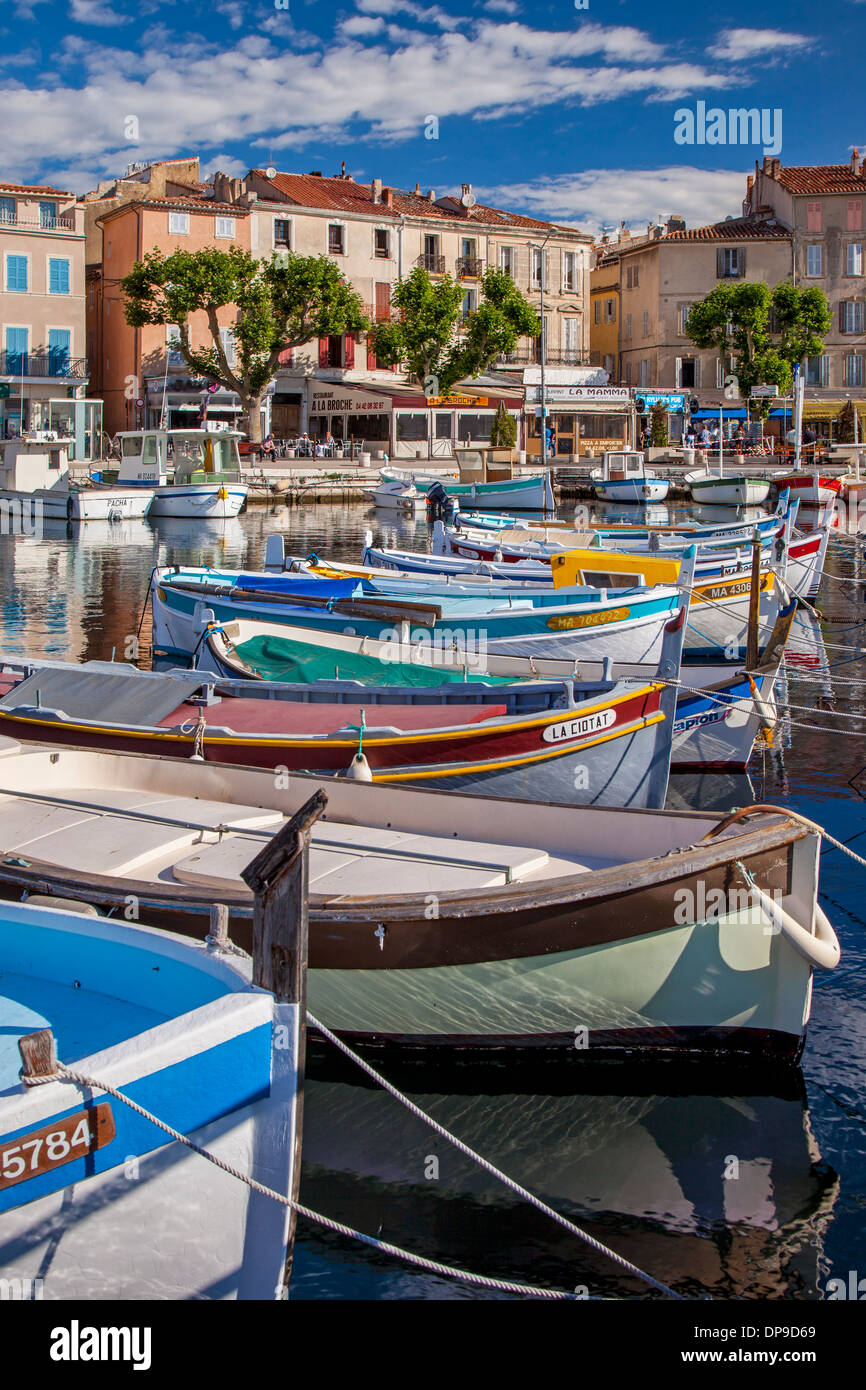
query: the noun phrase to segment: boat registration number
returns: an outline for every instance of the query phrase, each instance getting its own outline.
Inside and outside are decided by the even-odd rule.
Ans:
[[[0,1191],[45,1173],[106,1146],[115,1138],[116,1130],[110,1105],[105,1101],[15,1139],[14,1143],[0,1143]]]
[[[547,627],[552,630],[565,630],[579,628],[586,628],[626,620],[630,615],[630,608],[624,607],[593,613],[555,616],[547,619]]]
[[[541,734],[545,742],[560,742],[582,737],[608,728],[616,722],[616,711],[609,709],[546,727]]]

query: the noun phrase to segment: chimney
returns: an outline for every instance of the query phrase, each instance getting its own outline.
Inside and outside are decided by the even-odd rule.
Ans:
[[[771,156],[765,154],[763,160],[762,172],[766,175],[771,175],[772,171],[773,160]]]
[[[382,199],[386,207],[393,208],[393,188],[387,187],[382,190]]]
[[[416,182],[414,192],[417,197],[421,195],[420,183]]]
[[[322,171],[315,170],[310,172],[309,177],[317,177],[322,178]]]
[[[427,201],[431,203],[435,203],[436,197],[435,190],[431,189],[427,191],[426,197]]]
[[[780,160],[777,156],[772,159],[772,176],[774,179],[778,179],[780,172],[781,165]]]
[[[346,177],[346,165],[345,160],[341,160],[341,170],[340,177],[345,180]]]
[[[859,152],[858,148],[854,147],[851,157],[851,170],[855,175],[859,175],[861,171]]]
[[[382,200],[382,180],[379,178],[373,178],[371,185],[371,199],[374,204],[379,204]]]

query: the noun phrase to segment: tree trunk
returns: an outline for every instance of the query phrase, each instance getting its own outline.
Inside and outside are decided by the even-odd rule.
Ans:
[[[261,419],[261,404],[266,392],[261,392],[257,397],[241,398],[246,414],[249,439],[251,443],[258,443],[262,442]]]

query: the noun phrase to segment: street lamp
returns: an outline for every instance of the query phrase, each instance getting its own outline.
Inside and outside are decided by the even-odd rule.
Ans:
[[[539,277],[540,299],[541,339],[541,354],[540,358],[541,376],[541,456],[542,466],[545,470],[547,466],[547,446],[546,421],[547,417],[545,368],[546,364],[546,342],[544,312],[545,266],[544,248],[554,232],[553,228],[541,243],[528,243],[530,250],[538,250],[540,254],[540,270]]]

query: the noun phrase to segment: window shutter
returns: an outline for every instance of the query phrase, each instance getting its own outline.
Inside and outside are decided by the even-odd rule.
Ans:
[[[702,364],[701,359],[695,359],[695,387],[698,388],[701,386],[701,368]]]
[[[367,344],[367,366],[368,370],[375,370],[377,365],[376,353],[371,341],[368,337]]]
[[[737,251],[737,270],[738,278],[744,278],[746,274],[746,249],[741,247]]]
[[[387,282],[375,282],[375,317],[377,321],[390,321],[391,315],[391,285]]]
[[[716,272],[717,278],[723,278],[725,269],[724,250],[723,248],[717,248],[717,268]]]
[[[675,360],[675,383],[678,389],[682,386],[682,359],[678,356]]]
[[[294,351],[293,347],[286,347],[279,353],[278,364],[281,367],[292,367],[294,359]]]
[[[847,330],[847,301],[841,301],[839,307],[839,331],[844,334]]]
[[[344,341],[344,367],[349,368],[354,367],[354,356],[355,344],[354,339],[351,334],[346,334]]]
[[[319,350],[318,354],[319,362],[319,367],[327,368],[329,364],[329,346],[327,337],[319,337]]]

